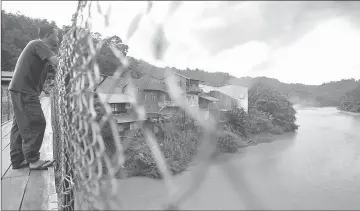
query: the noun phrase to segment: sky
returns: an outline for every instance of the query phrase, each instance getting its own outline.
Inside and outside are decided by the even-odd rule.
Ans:
[[[136,32],[130,40],[125,40],[128,29],[133,18],[139,13],[143,13],[147,7],[147,2],[137,1],[117,1],[109,2],[101,1],[100,5],[104,13],[110,7],[109,25],[105,26],[104,18],[97,12],[96,1],[92,11],[92,21],[93,31],[99,32],[104,36],[119,35],[129,46],[129,55],[149,62],[158,66],[173,66],[181,69],[190,68],[197,68],[211,72],[222,71],[238,77],[248,76],[252,77],[261,76],[271,77],[287,83],[299,83],[317,85],[326,82],[350,78],[360,79],[360,12],[360,2],[352,1],[345,2],[339,1],[332,2],[326,1],[302,1],[296,2],[278,1],[248,1],[236,2],[216,1],[182,2],[175,13],[170,16],[166,16],[172,2],[159,1],[153,3],[152,11],[142,19]],[[77,1],[11,1],[3,2],[2,9],[8,12],[19,12],[30,17],[52,19],[59,25],[69,25],[72,14],[76,11]],[[156,27],[159,23],[163,23],[168,46],[166,53],[162,61],[156,61],[151,50]]]

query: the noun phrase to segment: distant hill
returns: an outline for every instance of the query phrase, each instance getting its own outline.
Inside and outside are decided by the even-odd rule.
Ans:
[[[330,106],[339,106],[341,98],[348,92],[356,88],[360,82],[353,79],[344,79],[340,81],[334,81],[317,86],[316,85],[292,84],[283,83],[275,79],[263,77],[251,78],[242,78],[233,80],[232,83],[240,85],[249,86],[255,83],[259,83],[259,82],[272,87],[281,92],[287,96],[290,102],[294,104],[301,104],[311,106],[319,106],[323,107]]]
[[[229,75],[231,74],[220,72],[206,72],[206,71],[197,69],[193,70],[190,69],[182,70],[172,67],[161,68],[154,66],[144,61],[131,58],[130,66],[135,72],[139,72],[142,74],[149,74],[160,78],[164,76],[164,72],[166,68],[169,68],[174,71],[188,77],[204,81],[204,84],[215,86],[222,86],[227,84],[244,86],[250,88],[255,84],[260,83],[269,86],[286,95],[290,102],[294,104],[300,104],[310,106],[318,106],[325,107],[329,106],[334,107],[340,106],[340,101],[346,94],[348,92],[355,89],[360,82],[360,80],[350,79],[344,79],[340,81],[334,81],[320,85],[307,85],[298,83],[294,84],[290,84],[284,83],[276,79],[265,77],[243,77],[239,78]]]

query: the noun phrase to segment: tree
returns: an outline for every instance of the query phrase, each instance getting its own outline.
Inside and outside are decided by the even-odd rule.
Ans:
[[[292,131],[297,128],[297,125],[295,124],[296,118],[295,116],[296,112],[291,103],[287,99],[285,95],[279,92],[272,88],[261,83],[255,83],[251,88],[248,93],[249,97],[249,108],[254,109],[261,112],[271,120],[273,124],[278,126],[285,127],[285,131]]]
[[[354,89],[346,93],[341,99],[340,106],[338,107],[342,110],[360,113],[360,80],[356,83],[358,83],[358,86]]]

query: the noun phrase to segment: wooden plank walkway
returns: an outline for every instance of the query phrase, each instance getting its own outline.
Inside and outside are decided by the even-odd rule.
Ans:
[[[54,168],[50,167],[44,171],[32,171],[28,168],[14,170],[11,168],[10,155],[10,133],[12,121],[2,125],[2,168],[1,181],[3,190],[6,190],[6,194],[2,194],[2,204],[1,206],[2,210],[58,210],[58,204],[55,186]],[[50,97],[43,97],[41,100],[42,107],[46,118],[47,124],[43,144],[41,150],[41,159],[53,159],[53,152],[52,145],[53,147],[51,120],[51,114]]]

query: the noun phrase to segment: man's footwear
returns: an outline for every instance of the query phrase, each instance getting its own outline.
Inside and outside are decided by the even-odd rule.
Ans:
[[[26,167],[30,166],[29,165],[29,164],[25,159],[21,164],[15,165],[17,164],[12,164],[12,169],[20,169]]]
[[[48,168],[48,167],[52,166],[55,161],[55,160],[52,161],[46,160],[44,161],[43,161],[38,165],[34,167],[30,167],[30,170],[47,170]]]

